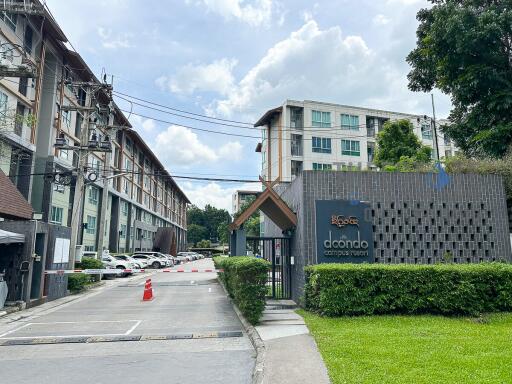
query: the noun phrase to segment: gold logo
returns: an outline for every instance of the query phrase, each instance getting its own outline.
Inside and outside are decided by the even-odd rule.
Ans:
[[[347,217],[346,217],[342,215],[332,215],[331,218],[331,224],[336,226],[340,228],[344,227],[346,225],[357,225],[358,227],[358,218],[353,216]]]

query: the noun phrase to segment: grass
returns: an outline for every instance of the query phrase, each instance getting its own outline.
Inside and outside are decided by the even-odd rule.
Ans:
[[[304,318],[316,341],[329,372],[333,384],[358,383],[428,384],[439,383],[483,384],[512,383],[512,313],[487,315],[481,318],[450,318],[438,316],[381,316],[359,317],[324,318],[303,310],[299,312]]]

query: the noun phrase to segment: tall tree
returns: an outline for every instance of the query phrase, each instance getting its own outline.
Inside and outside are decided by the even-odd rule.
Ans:
[[[231,217],[228,211],[224,209],[219,209],[207,204],[203,210],[195,206],[191,206],[188,210],[187,215],[187,219],[189,227],[189,239],[190,237],[190,225],[196,225],[205,229],[206,235],[195,242],[202,240],[217,240],[219,237],[218,229],[220,224],[225,223],[229,224],[231,221]],[[197,231],[197,228],[193,229]]]
[[[189,243],[196,244],[200,241],[209,239],[209,233],[206,227],[201,226],[201,225],[194,224],[190,224],[188,225],[187,234],[187,239]]]
[[[467,156],[488,155],[494,157],[503,157],[512,142],[512,52],[512,9],[510,0],[428,0],[434,5],[429,9],[421,9],[416,16],[420,23],[417,32],[417,47],[408,55],[407,61],[413,67],[408,76],[410,90],[429,92],[436,87],[451,97],[453,108],[449,117],[451,124],[441,128]]]
[[[382,131],[377,134],[377,150],[375,158],[375,163],[382,168],[387,165],[396,165],[402,159],[406,158],[410,159],[414,162],[421,163],[429,163],[431,156],[431,149],[421,143],[421,142],[414,132],[412,123],[408,120],[399,120],[395,121],[389,121],[385,123]]]

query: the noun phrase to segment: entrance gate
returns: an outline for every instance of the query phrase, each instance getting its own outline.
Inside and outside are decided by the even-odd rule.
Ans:
[[[291,255],[290,238],[282,237],[278,238],[268,237],[247,237],[247,248],[253,252],[254,256],[263,258],[271,263],[271,267],[267,277],[267,297],[275,299],[291,299]]]

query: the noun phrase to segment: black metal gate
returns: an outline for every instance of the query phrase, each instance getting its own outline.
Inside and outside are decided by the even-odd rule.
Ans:
[[[267,282],[267,297],[275,299],[291,299],[291,255],[290,238],[280,237],[282,238],[260,237],[247,237],[248,248],[252,251],[254,256],[263,258],[271,263],[271,268],[268,273]]]

